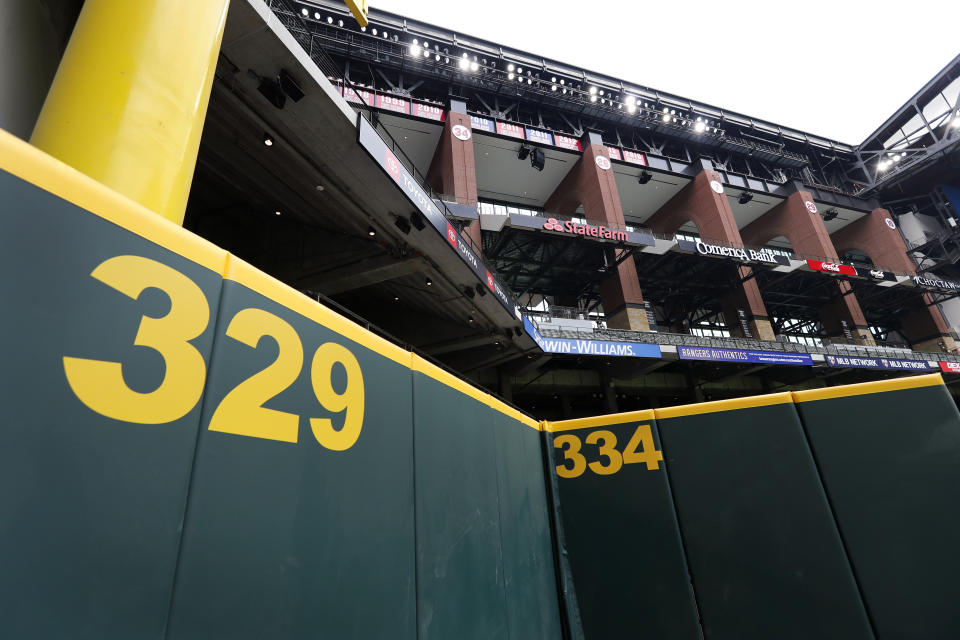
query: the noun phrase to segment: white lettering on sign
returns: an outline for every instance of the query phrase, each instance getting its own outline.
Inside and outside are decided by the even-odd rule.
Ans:
[[[722,184],[718,181],[714,180],[710,180],[710,185],[711,189],[718,194],[722,194],[724,191]]]
[[[595,160],[596,164],[600,169],[605,171],[610,169],[612,165],[611,164],[610,159],[605,156],[601,155],[596,155]]]
[[[806,201],[804,202],[805,206],[810,213],[817,213],[818,210],[814,202],[810,201]]]
[[[550,218],[542,225],[545,230],[604,239],[608,239],[625,242],[629,240],[629,236],[626,232],[613,230],[603,226],[585,225],[570,221],[561,222],[554,218]]]
[[[472,137],[471,129],[461,124],[455,124],[451,129],[453,136],[462,141],[467,141]]]
[[[894,221],[890,218],[885,218],[885,224],[891,229],[895,229],[896,225]]]
[[[699,239],[696,243],[696,249],[699,254],[704,255],[714,255],[724,257],[730,257],[745,262],[755,262],[776,263],[776,257],[771,251],[764,249],[760,250],[746,249],[722,246],[705,243]]]

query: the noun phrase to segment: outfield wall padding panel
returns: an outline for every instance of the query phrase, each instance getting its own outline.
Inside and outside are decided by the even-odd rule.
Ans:
[[[120,273],[146,284],[160,270],[174,269],[194,282],[200,303],[181,310],[198,322],[206,318],[206,328],[188,343],[205,365],[209,364],[221,281],[220,274],[102,219],[57,196],[5,172],[0,172],[0,264],[4,310],[0,317],[0,329],[5,338],[0,380],[4,412],[0,453],[0,638],[161,638],[165,625],[200,414],[199,401],[166,424],[134,424],[110,417],[88,406],[72,389],[66,375],[64,357],[122,363],[123,384],[144,395],[158,388],[165,379],[164,360],[154,348],[134,345],[143,316],[162,318],[170,308],[170,296],[152,287],[133,297],[90,275],[101,264],[121,256],[139,256],[138,268],[130,269],[128,260],[104,279],[117,284]],[[102,410],[122,410],[111,393],[90,401]],[[106,383],[80,376],[94,387],[106,389]],[[203,384],[189,391],[198,400]]]
[[[960,581],[960,443],[960,414],[938,375],[889,381],[878,387],[876,383],[832,389],[846,395],[815,400],[816,393],[797,392],[797,405],[879,638],[954,639],[960,628]],[[919,378],[930,380],[924,387],[894,389],[896,384],[922,382]]]
[[[651,470],[645,462],[623,464],[616,472],[603,474],[593,471],[613,464],[607,454],[600,455],[600,447],[613,446],[621,457],[640,425],[648,425],[657,451],[662,447],[651,411],[639,416],[621,415],[551,423],[546,436],[554,470],[583,471],[574,477],[556,477],[560,520],[565,538],[565,548],[560,551],[569,564],[583,635],[588,640],[636,637],[694,640],[701,637],[665,466],[661,461]],[[617,443],[590,434],[613,433]]]
[[[304,362],[295,381],[263,405],[268,409],[299,415],[297,442],[279,441],[203,429],[199,442],[168,638],[179,640],[206,638],[296,638],[320,636],[336,638],[415,638],[414,506],[411,374],[406,368],[235,282],[225,280],[220,323],[205,400],[203,424],[207,426],[228,392],[278,359],[279,347],[274,337],[263,337],[255,349],[226,335],[227,323],[245,309],[262,309],[290,324],[302,343]],[[342,452],[323,447],[314,436],[308,419],[328,417],[340,428],[345,415],[326,411],[315,396],[311,380],[311,357],[321,345],[332,342],[344,346],[358,359],[365,393],[363,426],[355,445]],[[323,370],[339,392],[358,381],[348,381],[343,365]]]
[[[779,394],[781,403],[713,411],[710,403],[693,407],[698,412],[682,416],[683,408],[657,411],[658,424],[706,640],[748,640],[833,638],[869,640],[873,637],[853,576],[789,394]]]

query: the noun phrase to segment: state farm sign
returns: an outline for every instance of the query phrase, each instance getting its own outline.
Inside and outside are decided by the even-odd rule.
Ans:
[[[628,242],[629,237],[626,232],[613,230],[602,226],[598,226],[582,224],[571,221],[559,221],[554,218],[550,218],[543,224],[543,229],[567,234],[584,236]]]

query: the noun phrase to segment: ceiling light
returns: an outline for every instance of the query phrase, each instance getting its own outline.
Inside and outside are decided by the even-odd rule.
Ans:
[[[269,133],[265,132],[264,133],[263,138],[263,142],[265,146],[269,146],[267,147],[273,146],[274,142],[273,138],[271,137]]]
[[[590,97],[590,101],[594,103],[596,102],[597,98],[597,96],[595,95],[591,95]]]
[[[433,282],[431,278],[430,277],[426,277],[425,280],[425,285],[428,286],[432,286],[433,284]]]
[[[472,316],[468,316],[468,323],[472,323],[474,322],[474,318]]]
[[[309,15],[309,13],[308,9],[304,8],[301,11],[302,15],[306,17],[310,16]]]
[[[465,70],[469,68],[469,62],[467,58],[465,53],[464,57],[460,59],[459,63],[458,61],[458,66],[461,70]]]
[[[556,91],[558,87],[556,84],[553,84],[551,87],[551,91]]]
[[[703,122],[699,121],[694,124],[694,129],[697,133],[701,133],[705,131],[706,127],[706,126]]]
[[[430,56],[430,52],[429,50],[425,50],[423,51],[423,55],[425,58],[429,58]]]
[[[521,68],[517,68],[517,70],[516,70],[518,74],[522,74],[523,73],[523,69]]]
[[[321,19],[321,15],[318,11],[314,13],[314,18],[319,21]],[[327,22],[328,20],[328,23],[332,23],[332,18],[328,16]]]
[[[508,75],[508,79],[510,80],[514,80],[515,78],[515,74],[513,73],[509,73]]]
[[[662,121],[666,123],[670,121],[670,117],[669,114],[665,113],[664,114],[662,117]]]
[[[636,109],[636,106],[633,104],[628,104],[627,109],[630,114],[635,113]]]
[[[376,36],[378,35],[378,31],[375,27],[373,30],[372,28],[372,35]]]
[[[470,70],[474,72],[478,70],[479,66],[477,62],[475,61],[470,63]]]
[[[376,231],[372,226],[368,226],[367,232],[368,236],[372,237],[376,235]]]
[[[591,95],[595,95],[597,92],[598,91],[596,87],[592,86],[589,88],[589,92]]]
[[[409,51],[412,56],[419,56],[421,52],[421,47],[414,42],[411,46],[410,45]]]
[[[397,302],[400,300],[399,296],[394,295],[393,299],[396,303]]]
[[[281,216],[282,214],[280,210],[276,210],[275,213],[276,216]]]
[[[426,41],[423,42],[423,47],[425,48],[429,48],[429,43]]]
[[[507,65],[507,70],[511,72],[515,70],[515,66],[511,63]]]

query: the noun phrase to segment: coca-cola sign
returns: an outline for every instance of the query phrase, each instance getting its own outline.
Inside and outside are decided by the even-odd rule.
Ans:
[[[815,260],[809,260],[808,258],[807,263],[810,269],[833,274],[854,276],[858,275],[856,270],[853,266],[838,263]]]

